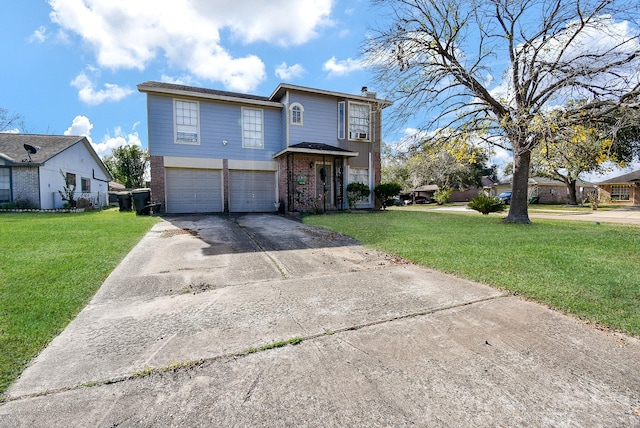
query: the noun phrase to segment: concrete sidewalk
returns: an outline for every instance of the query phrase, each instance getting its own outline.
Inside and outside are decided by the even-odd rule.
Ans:
[[[364,248],[348,238],[272,215],[170,217],[157,224],[122,262],[79,316],[39,355],[8,392],[8,399],[0,408],[0,426],[538,426],[640,426],[640,341],[625,335],[597,330],[589,325],[483,285],[424,269]],[[298,345],[276,346],[293,338],[302,339]]]

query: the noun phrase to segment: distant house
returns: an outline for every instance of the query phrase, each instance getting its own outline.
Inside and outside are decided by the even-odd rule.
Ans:
[[[640,170],[639,170],[598,183],[600,188],[600,197],[610,200],[612,204],[627,205],[640,205]]]
[[[383,108],[390,104],[363,88],[362,94],[354,95],[281,83],[269,97],[157,82],[146,82],[138,85],[138,90],[147,95],[147,103],[152,199],[161,203],[167,213],[237,212],[257,212],[321,210],[326,211],[348,208],[346,185],[352,182],[361,182],[372,188],[380,182],[381,117]],[[359,207],[373,207],[375,202],[372,196]]]
[[[467,202],[477,196],[482,192],[489,194],[497,182],[488,176],[483,176],[481,180],[482,187],[471,187],[463,189],[454,189],[449,199],[449,202]],[[439,190],[439,186],[435,184],[429,184],[420,186],[405,192],[403,195],[406,199],[411,199],[413,196],[418,197],[424,197],[428,202],[432,201],[435,192]]]
[[[529,198],[537,196],[539,203],[547,203],[551,204],[556,203],[565,204],[569,202],[569,191],[565,183],[559,180],[536,176],[531,176],[528,181],[528,194]],[[595,184],[579,180],[576,183],[576,197],[579,203],[586,198],[589,192],[597,191],[597,187]],[[512,184],[511,178],[495,184],[493,194],[497,195],[504,191],[511,190]]]
[[[454,190],[448,201],[455,202],[468,202],[475,197],[482,193],[489,194],[491,193],[491,189],[495,186],[497,182],[488,176],[482,176],[481,181],[482,187],[470,187],[463,190],[459,189]]]
[[[82,199],[93,206],[107,206],[108,183],[112,178],[108,170],[86,138],[77,136],[43,135],[0,133],[0,204],[23,202],[40,209],[53,209],[62,208],[65,203],[58,192],[64,189],[65,183],[75,185],[75,199]]]

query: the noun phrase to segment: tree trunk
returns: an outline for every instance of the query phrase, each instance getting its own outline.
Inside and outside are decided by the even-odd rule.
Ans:
[[[578,205],[576,194],[576,180],[573,180],[569,179],[567,185],[569,192],[569,205]]]
[[[512,195],[508,214],[504,222],[506,223],[531,224],[528,214],[528,184],[531,154],[529,150],[524,151],[514,150],[514,167],[512,183]]]

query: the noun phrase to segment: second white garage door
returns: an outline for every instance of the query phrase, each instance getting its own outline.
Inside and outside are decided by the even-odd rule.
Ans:
[[[272,171],[249,171],[231,170],[229,173],[229,212],[271,212],[275,211],[274,203],[277,199],[276,190],[276,173]]]
[[[222,170],[198,169],[176,168],[167,168],[165,176],[166,180],[166,194],[167,204],[166,211],[169,213],[202,213],[223,212],[222,186]]]

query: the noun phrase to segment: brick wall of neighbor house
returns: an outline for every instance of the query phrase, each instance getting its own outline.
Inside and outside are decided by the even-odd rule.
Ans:
[[[471,188],[463,190],[455,190],[450,197],[449,201],[454,202],[467,202],[469,201],[478,195],[481,189],[477,188]]]
[[[630,201],[610,201],[612,186],[610,185],[601,185],[599,189],[601,201],[617,205],[640,205],[640,187],[636,186],[635,184],[631,184],[630,191]]]
[[[538,186],[538,188],[531,191],[529,197],[537,195],[539,198],[539,203],[547,203],[551,204],[556,203],[568,203],[569,199],[567,189],[565,186]],[[578,199],[581,196],[577,195]]]
[[[151,156],[150,158],[150,167],[151,183],[150,185],[152,202],[160,202],[162,205],[161,210],[165,213],[166,207],[165,185],[164,162],[164,156]]]
[[[12,170],[13,200],[28,200],[39,208],[41,206],[40,202],[39,181],[39,174],[38,167],[14,167]]]

